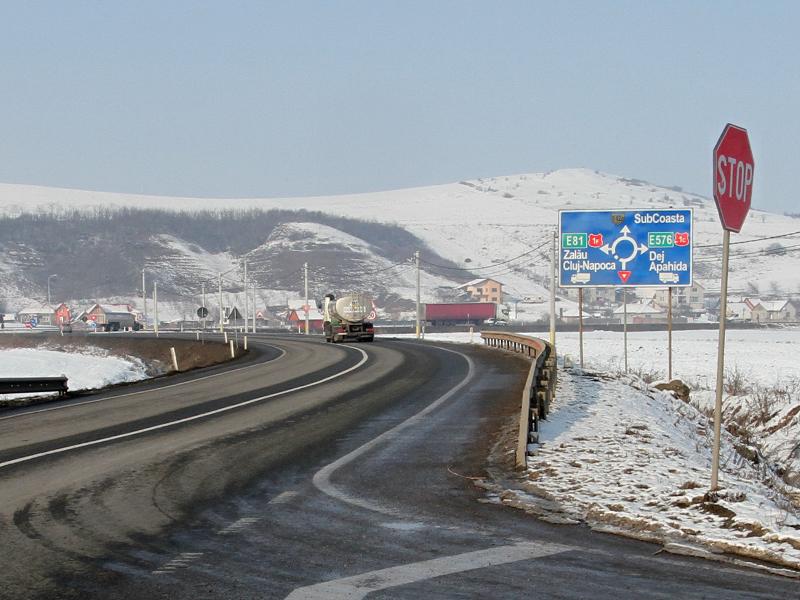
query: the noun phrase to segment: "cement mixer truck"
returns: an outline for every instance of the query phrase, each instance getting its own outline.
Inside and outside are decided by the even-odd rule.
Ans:
[[[374,328],[372,323],[366,320],[372,311],[372,304],[371,299],[368,295],[355,293],[342,296],[338,299],[332,294],[328,294],[324,297],[322,305],[323,317],[323,326],[326,342],[340,342],[344,341],[373,342],[374,338]]]

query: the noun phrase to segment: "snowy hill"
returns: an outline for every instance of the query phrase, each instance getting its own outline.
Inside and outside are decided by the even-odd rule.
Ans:
[[[695,224],[695,276],[709,289],[719,289],[719,249],[721,230],[713,200],[691,193],[585,169],[570,169],[546,173],[515,175],[418,188],[363,194],[305,198],[241,199],[168,198],[0,184],[0,209],[7,215],[70,210],[151,209],[162,211],[298,210],[317,211],[332,216],[366,220],[399,226],[428,246],[421,253],[429,279],[423,282],[423,294],[432,300],[435,289],[476,276],[496,278],[506,284],[506,291],[516,297],[546,294],[542,286],[548,274],[548,247],[560,209],[693,208]],[[349,276],[360,270],[391,273],[391,264],[403,262],[395,257],[386,263],[368,255],[373,240],[358,242],[344,234],[298,224],[293,229],[273,233],[258,244],[225,254],[229,249],[202,248],[199,256],[189,251],[178,235],[160,241],[176,251],[181,247],[187,264],[212,264],[205,271],[212,272],[247,252],[272,264],[288,263],[287,275],[303,262],[317,263],[316,274],[322,286],[335,265],[347,264]],[[800,281],[794,237],[732,246],[730,288],[733,293],[797,293]],[[800,219],[752,210],[741,234],[733,236],[734,243],[800,231]],[[385,282],[399,298],[413,299],[412,274],[397,266],[398,279]],[[268,288],[300,291],[297,280],[272,282]],[[346,264],[324,256],[343,248],[352,253]],[[7,250],[0,261],[0,269],[10,270]],[[165,258],[158,266],[167,272],[174,262]],[[306,238],[314,243],[301,251],[295,247]],[[761,253],[772,245],[774,252],[768,255]],[[285,239],[289,232],[298,239]],[[444,265],[440,256],[452,262]],[[354,288],[364,282],[353,281]]]

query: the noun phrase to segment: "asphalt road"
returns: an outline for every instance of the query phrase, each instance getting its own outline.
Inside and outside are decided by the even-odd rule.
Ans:
[[[333,345],[295,337],[262,337],[247,361],[60,404],[0,414],[0,598],[187,598],[456,598],[798,598],[797,581],[657,552],[656,546],[589,531],[584,527],[550,525],[491,501],[470,479],[485,476],[486,461],[497,431],[514,419],[525,370],[520,358],[479,348],[383,340],[371,345]]]

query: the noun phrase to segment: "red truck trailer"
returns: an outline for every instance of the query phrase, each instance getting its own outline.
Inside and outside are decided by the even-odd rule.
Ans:
[[[466,303],[457,303],[425,304],[423,313],[425,321],[434,325],[446,325],[470,323],[473,324],[479,324],[488,319],[493,319],[497,317],[497,303],[473,302]]]

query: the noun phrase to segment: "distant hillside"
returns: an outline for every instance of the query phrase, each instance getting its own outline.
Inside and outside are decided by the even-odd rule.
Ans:
[[[0,231],[0,298],[43,298],[47,275],[60,272],[70,275],[53,282],[60,293],[82,298],[111,294],[134,295],[140,287],[142,265],[160,275],[164,292],[194,296],[200,283],[236,266],[237,259],[249,251],[267,302],[296,298],[302,290],[297,271],[305,260],[312,264],[313,289],[367,287],[395,304],[409,306],[415,297],[415,275],[394,264],[407,259],[418,248],[423,257],[422,299],[430,301],[452,294],[453,285],[475,277],[491,277],[503,282],[508,301],[547,295],[550,262],[549,249],[560,209],[626,209],[691,208],[694,212],[695,277],[710,291],[719,290],[722,233],[714,202],[707,197],[637,179],[585,169],[566,169],[558,171],[493,177],[419,188],[325,197],[224,199],[173,198],[0,184],[0,211],[5,214]],[[779,297],[800,292],[800,220],[761,211],[754,205],[741,234],[734,235],[731,253],[730,292]]]
[[[148,281],[158,280],[161,300],[197,297],[204,282],[210,293],[216,289],[218,272],[234,271],[226,276],[225,288],[235,290],[242,277],[241,257],[248,256],[250,280],[262,287],[300,294],[302,286],[301,264],[309,262],[312,286],[324,294],[332,289],[360,287],[377,295],[392,296],[392,288],[404,281],[393,276],[392,264],[407,262],[417,248],[447,264],[447,260],[432,253],[421,240],[398,226],[328,215],[319,212],[278,210],[225,210],[214,212],[177,212],[123,208],[119,210],[98,209],[65,211],[53,209],[48,212],[0,216],[0,269],[3,273],[1,294],[9,304],[15,298],[45,300],[48,275],[57,275],[51,282],[53,301],[119,297],[134,299],[141,295],[141,272],[145,268]],[[383,272],[384,277],[369,276],[374,272]]]

